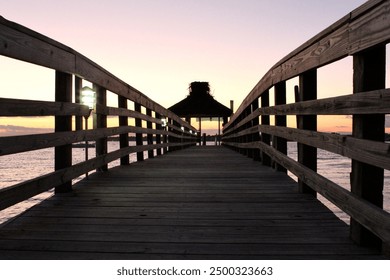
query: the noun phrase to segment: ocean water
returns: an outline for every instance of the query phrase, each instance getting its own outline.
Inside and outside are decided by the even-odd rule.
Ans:
[[[4,156],[0,157],[0,189],[8,187],[24,181],[29,180],[54,171],[54,148],[48,148],[39,150]],[[53,189],[31,198],[1,211],[0,212],[0,224],[19,214],[34,205],[53,195],[55,190]],[[76,164],[85,160],[85,148],[73,148],[72,154],[73,156],[72,163]],[[119,142],[108,142],[108,152],[119,149]],[[88,159],[95,157],[95,148],[92,147],[88,149]],[[108,166],[111,168],[120,164],[119,160],[111,162]],[[130,162],[136,162],[136,154],[131,154],[130,158]],[[73,183],[85,178],[85,174],[79,177],[74,179]],[[146,151],[144,155],[145,160],[148,156]]]
[[[0,189],[5,188],[26,180],[32,179],[38,176],[54,171],[53,163],[54,153],[54,148],[49,148],[40,150],[0,157]],[[350,159],[319,149],[318,152],[318,173],[349,190],[349,175],[351,171],[350,163]],[[32,206],[53,195],[53,190],[46,192],[29,199],[29,200],[10,207],[0,212],[0,224],[17,215]],[[390,171],[385,170],[384,207],[386,211],[390,212]],[[349,216],[343,212],[324,198],[319,196],[320,200],[345,222],[349,224]],[[82,148],[73,148],[73,163],[82,162],[85,158],[85,150]],[[297,145],[293,142],[288,142],[288,154],[292,159],[297,159]],[[108,151],[113,151],[119,148],[119,142],[108,142]],[[89,158],[95,157],[95,148],[89,148]],[[109,163],[109,168],[119,165],[119,160]],[[130,158],[131,163],[136,161],[136,155],[132,154]],[[74,183],[84,178],[84,175],[74,179]],[[292,178],[296,180],[296,178],[293,174],[289,174]],[[147,152],[145,152],[143,157],[147,158]],[[207,144],[215,144],[211,142]]]
[[[345,189],[350,190],[350,183],[351,161],[350,159],[318,148],[317,157],[318,158],[317,165],[317,172],[321,175],[327,178],[336,183]],[[384,189],[383,193],[384,197],[384,209],[388,212],[390,212],[390,171],[385,169],[384,176]],[[345,222],[349,224],[350,220],[349,216],[342,211],[337,207],[330,202],[325,198],[318,194],[318,199],[329,208],[341,219]],[[288,155],[295,160],[297,160],[297,146],[296,142],[288,142]],[[289,172],[289,176],[296,180],[296,176],[290,173]]]

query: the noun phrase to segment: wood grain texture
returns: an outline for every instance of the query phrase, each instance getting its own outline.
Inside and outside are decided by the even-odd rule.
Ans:
[[[250,128],[228,136],[223,139],[228,140],[240,136],[257,132],[262,134],[273,135],[284,138],[289,140],[298,142],[344,156],[355,160],[382,168],[390,170],[390,163],[389,159],[390,153],[390,144],[383,142],[357,138],[349,136],[330,133],[317,132],[290,128],[277,127],[266,125],[260,125],[260,126]]]
[[[322,195],[330,201],[380,238],[384,243],[389,244],[390,240],[390,214],[382,209],[359,197],[326,178],[299,163],[273,148],[261,142],[255,142],[253,143],[236,144],[229,143],[229,145],[247,148],[253,148],[257,147],[266,153],[276,162],[281,165],[294,174],[314,190]]]
[[[0,54],[6,56],[31,63],[74,75],[87,80],[92,83],[100,86],[114,93],[124,97],[154,111],[159,113],[163,116],[169,117],[177,121],[182,126],[184,126],[195,131],[195,128],[189,126],[186,122],[139,91],[112,74],[108,71],[89,59],[71,48],[30,29],[16,23],[7,20],[0,16]]]
[[[348,226],[336,218],[326,207],[310,196],[297,193],[296,183],[286,176],[220,146],[216,147],[195,147],[149,160],[115,168],[103,173],[93,173],[88,181],[81,181],[76,185],[72,194],[58,195],[31,209],[21,216],[2,226],[0,230],[0,259],[196,259],[381,259],[377,251],[354,245],[348,238]]]
[[[28,100],[14,99],[0,98],[0,112],[1,116],[9,117],[14,116],[70,116],[68,115],[77,116],[88,116],[89,110],[86,106],[72,103],[68,102],[58,102],[36,101]]]
[[[268,107],[263,107],[258,109],[235,124],[224,130],[224,134],[228,134],[240,127],[244,124],[259,116],[268,115],[345,115],[360,114],[364,115],[369,114],[390,114],[390,89],[381,89],[377,90],[369,91],[329,98],[325,98],[316,100],[304,101],[283,105],[279,105]]]
[[[10,206],[34,196],[50,189],[65,182],[72,180],[88,172],[105,165],[113,161],[133,153],[141,152],[169,147],[177,147],[178,149],[182,149],[195,145],[191,142],[184,143],[167,143],[148,145],[126,147],[94,158],[71,166],[71,167],[62,169],[15,185],[0,190],[0,209],[4,209]]]
[[[341,59],[345,57],[367,49],[377,45],[384,45],[390,41],[390,22],[389,17],[390,3],[386,0],[379,1],[375,0],[371,0],[364,4],[321,32],[289,54],[273,66],[260,80],[243,101],[235,113],[225,127],[228,128],[243,112],[253,101],[266,91],[278,83],[297,76],[306,71],[317,68]]]

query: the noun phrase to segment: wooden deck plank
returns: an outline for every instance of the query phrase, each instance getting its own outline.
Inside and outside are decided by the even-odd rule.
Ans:
[[[123,167],[116,167],[105,173],[92,174],[89,180],[83,180],[76,185],[73,193],[57,195],[35,207],[0,228],[0,259],[7,259],[378,259],[382,258],[377,251],[354,245],[348,237],[348,226],[339,219],[317,200],[308,195],[296,193],[297,184],[284,174],[276,172],[223,147],[194,147]]]

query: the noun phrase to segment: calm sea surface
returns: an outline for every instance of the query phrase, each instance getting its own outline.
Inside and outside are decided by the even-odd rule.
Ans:
[[[53,165],[54,148],[41,150],[0,157],[0,188],[4,188],[35,177],[54,171]],[[318,149],[318,173],[349,190],[349,175],[351,171],[350,160],[341,156]],[[54,191],[50,191],[41,194],[7,209],[0,211],[0,223],[2,223],[18,214],[26,209],[52,195]],[[385,170],[384,209],[390,213],[390,171]],[[325,198],[320,197],[318,198],[348,224],[350,218],[336,207],[327,201]],[[73,148],[73,163],[77,163],[83,161],[85,157],[85,151],[81,148]],[[288,145],[289,156],[296,159],[297,155],[296,143],[289,142]],[[118,148],[118,142],[109,142],[107,150],[112,151]],[[95,157],[95,148],[89,148],[89,158]],[[109,164],[109,168],[120,164],[119,161],[115,161]],[[132,162],[136,161],[135,153],[129,158]],[[85,176],[81,176],[73,181],[81,180]],[[296,179],[292,174],[288,174],[293,178]],[[145,152],[145,158],[147,158],[147,152]]]

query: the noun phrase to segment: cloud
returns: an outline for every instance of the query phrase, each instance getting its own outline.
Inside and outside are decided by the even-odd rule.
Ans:
[[[8,125],[0,125],[0,136],[9,136],[26,135],[33,134],[48,133],[53,132],[53,129],[45,128],[37,128],[20,126]]]
[[[339,129],[341,128],[343,129],[346,128],[351,128],[349,126],[343,125],[339,125],[341,126],[336,126],[336,128],[340,128]]]

